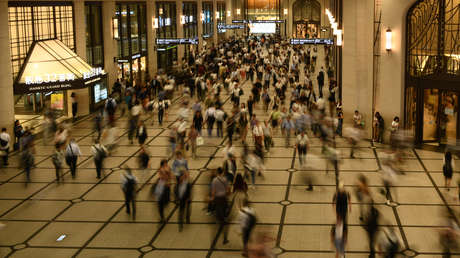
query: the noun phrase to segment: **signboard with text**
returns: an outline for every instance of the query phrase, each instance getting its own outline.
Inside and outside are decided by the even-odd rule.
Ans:
[[[306,44],[321,45],[332,45],[334,44],[334,40],[333,39],[317,38],[314,38],[310,39],[291,39],[290,42],[291,45],[302,45]]]
[[[170,38],[157,38],[156,40],[156,44],[159,45],[197,45],[198,43],[198,38],[176,38],[178,39]]]

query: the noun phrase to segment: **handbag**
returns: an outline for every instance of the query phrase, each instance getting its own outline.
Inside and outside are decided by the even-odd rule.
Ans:
[[[196,142],[197,146],[199,146],[204,145],[204,141],[203,137],[200,136],[196,138]]]

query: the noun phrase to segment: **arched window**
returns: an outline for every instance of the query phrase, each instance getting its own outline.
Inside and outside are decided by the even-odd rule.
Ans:
[[[460,114],[459,109],[460,87],[460,0],[419,0],[408,10],[406,24],[406,47],[405,86],[405,125],[407,129],[412,130],[415,134],[416,143],[426,142],[444,144],[456,144],[456,139],[460,139]]]
[[[299,21],[316,22],[320,23],[321,11],[321,7],[319,2],[315,0],[297,0],[293,5],[293,14],[294,21]]]

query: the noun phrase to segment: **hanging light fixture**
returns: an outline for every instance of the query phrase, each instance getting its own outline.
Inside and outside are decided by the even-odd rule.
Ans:
[[[227,13],[227,17],[230,17],[231,15],[231,11],[228,10]]]
[[[159,8],[159,15],[162,15],[163,13],[163,8]]]
[[[389,52],[392,50],[392,32],[390,28],[389,27],[386,31],[386,51]]]
[[[339,29],[337,31],[336,29],[336,34],[337,38],[336,45],[338,46],[342,46],[343,42],[342,35],[342,31],[343,30]]]

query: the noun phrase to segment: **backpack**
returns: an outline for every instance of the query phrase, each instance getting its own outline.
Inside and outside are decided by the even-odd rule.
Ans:
[[[127,181],[126,181],[124,186],[124,190],[126,194],[130,194],[130,195],[134,194],[135,182],[135,180],[133,178],[129,177],[125,177]]]
[[[107,111],[110,113],[114,113],[115,111],[115,106],[113,102],[115,101],[113,99],[109,99],[107,105]]]
[[[0,138],[0,146],[2,147],[6,147],[8,143],[9,142]]]

